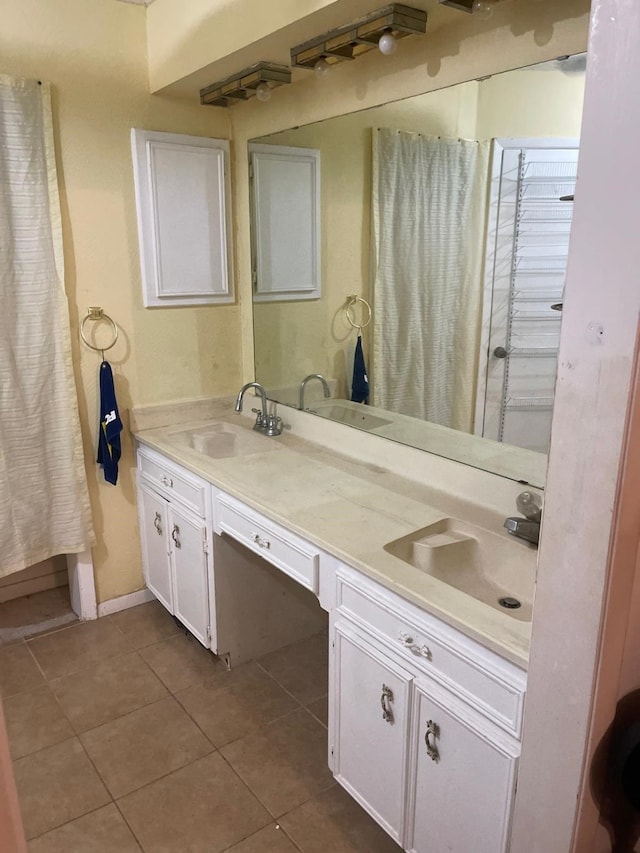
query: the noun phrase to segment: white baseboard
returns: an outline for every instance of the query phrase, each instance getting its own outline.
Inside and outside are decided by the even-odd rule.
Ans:
[[[150,601],[155,600],[155,596],[146,588],[141,590],[99,603],[98,606],[98,617],[109,615]]]

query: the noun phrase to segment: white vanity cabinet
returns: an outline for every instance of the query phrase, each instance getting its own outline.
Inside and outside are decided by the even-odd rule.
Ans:
[[[409,733],[411,672],[389,656],[344,618],[332,625],[333,676],[331,686],[332,698],[332,753],[334,775],[341,784],[381,825],[398,843],[402,845],[406,798],[405,784]]]
[[[145,448],[138,449],[138,497],[143,568],[146,585],[166,608],[206,647],[210,647],[214,632],[211,626],[209,592],[209,544],[211,537],[207,508],[208,484]]]
[[[331,619],[329,752],[334,776],[405,850],[415,853],[507,853],[511,811],[515,788],[526,674],[466,637],[352,570],[341,567],[337,573],[337,606]]]

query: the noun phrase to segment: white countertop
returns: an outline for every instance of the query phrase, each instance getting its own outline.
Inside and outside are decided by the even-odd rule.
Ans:
[[[508,537],[502,529],[503,516],[493,510],[399,476],[381,466],[356,460],[286,432],[275,438],[252,434],[265,443],[265,450],[235,457],[216,459],[176,443],[171,434],[213,423],[201,417],[197,420],[144,429],[142,418],[136,418],[135,435],[139,442],[157,451],[353,567],[521,667],[527,668],[531,626],[483,603],[386,552],[384,545],[450,514]],[[228,410],[217,412],[214,420],[231,423],[251,431],[253,422]],[[537,550],[522,542],[526,564],[534,578]]]

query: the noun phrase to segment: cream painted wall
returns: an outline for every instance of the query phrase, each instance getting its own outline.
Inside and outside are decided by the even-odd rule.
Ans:
[[[496,75],[480,84],[477,132],[478,138],[545,136],[580,138],[585,81],[585,73],[568,73],[562,69],[568,67],[562,63],[551,62],[536,68],[524,68],[509,74]]]
[[[480,82],[475,81],[261,138],[260,142],[320,149],[321,155],[322,248],[323,292],[321,300],[254,304],[254,318],[256,377],[268,388],[295,387],[305,375],[317,372],[338,381],[336,396],[348,397],[356,334],[345,319],[344,305],[348,294],[356,293],[370,299],[370,266],[371,128],[388,127],[437,135],[484,139],[499,137],[579,137],[584,89],[584,73],[568,75],[554,64],[545,63],[542,68],[511,71]],[[370,330],[363,335],[366,358],[371,341]]]
[[[145,8],[109,0],[3,0],[0,34],[0,73],[48,80],[52,83],[57,152],[63,216],[66,281],[72,324],[73,352],[86,464],[97,542],[93,552],[98,600],[103,601],[142,587],[131,438],[125,433],[118,487],[105,484],[94,460],[97,429],[97,383],[99,356],[78,343],[78,323],[89,305],[101,305],[121,327],[120,341],[108,355],[114,367],[117,394],[121,411],[137,404],[229,393],[240,385],[239,312],[237,306],[146,310],[142,305],[129,134],[131,126],[228,138],[230,122],[226,113],[148,94],[145,48]]]

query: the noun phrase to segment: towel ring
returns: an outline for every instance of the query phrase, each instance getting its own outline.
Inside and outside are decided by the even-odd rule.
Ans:
[[[371,305],[363,298],[355,294],[347,296],[347,304],[345,309],[348,322],[361,333],[363,328],[368,326],[372,318],[372,312]],[[363,303],[363,314],[365,307],[367,312],[366,321],[363,315],[363,319],[363,323],[357,323],[352,313],[354,308],[357,303]]]
[[[87,346],[95,351],[102,353],[103,360],[104,358],[104,352],[112,348],[117,343],[119,332],[119,328],[113,319],[103,311],[102,307],[92,306],[88,308],[87,313],[83,319],[80,328],[80,334],[83,341]],[[105,320],[110,323],[113,331],[113,341],[105,346],[96,346],[89,341],[85,335],[84,330],[85,325],[88,320]]]

